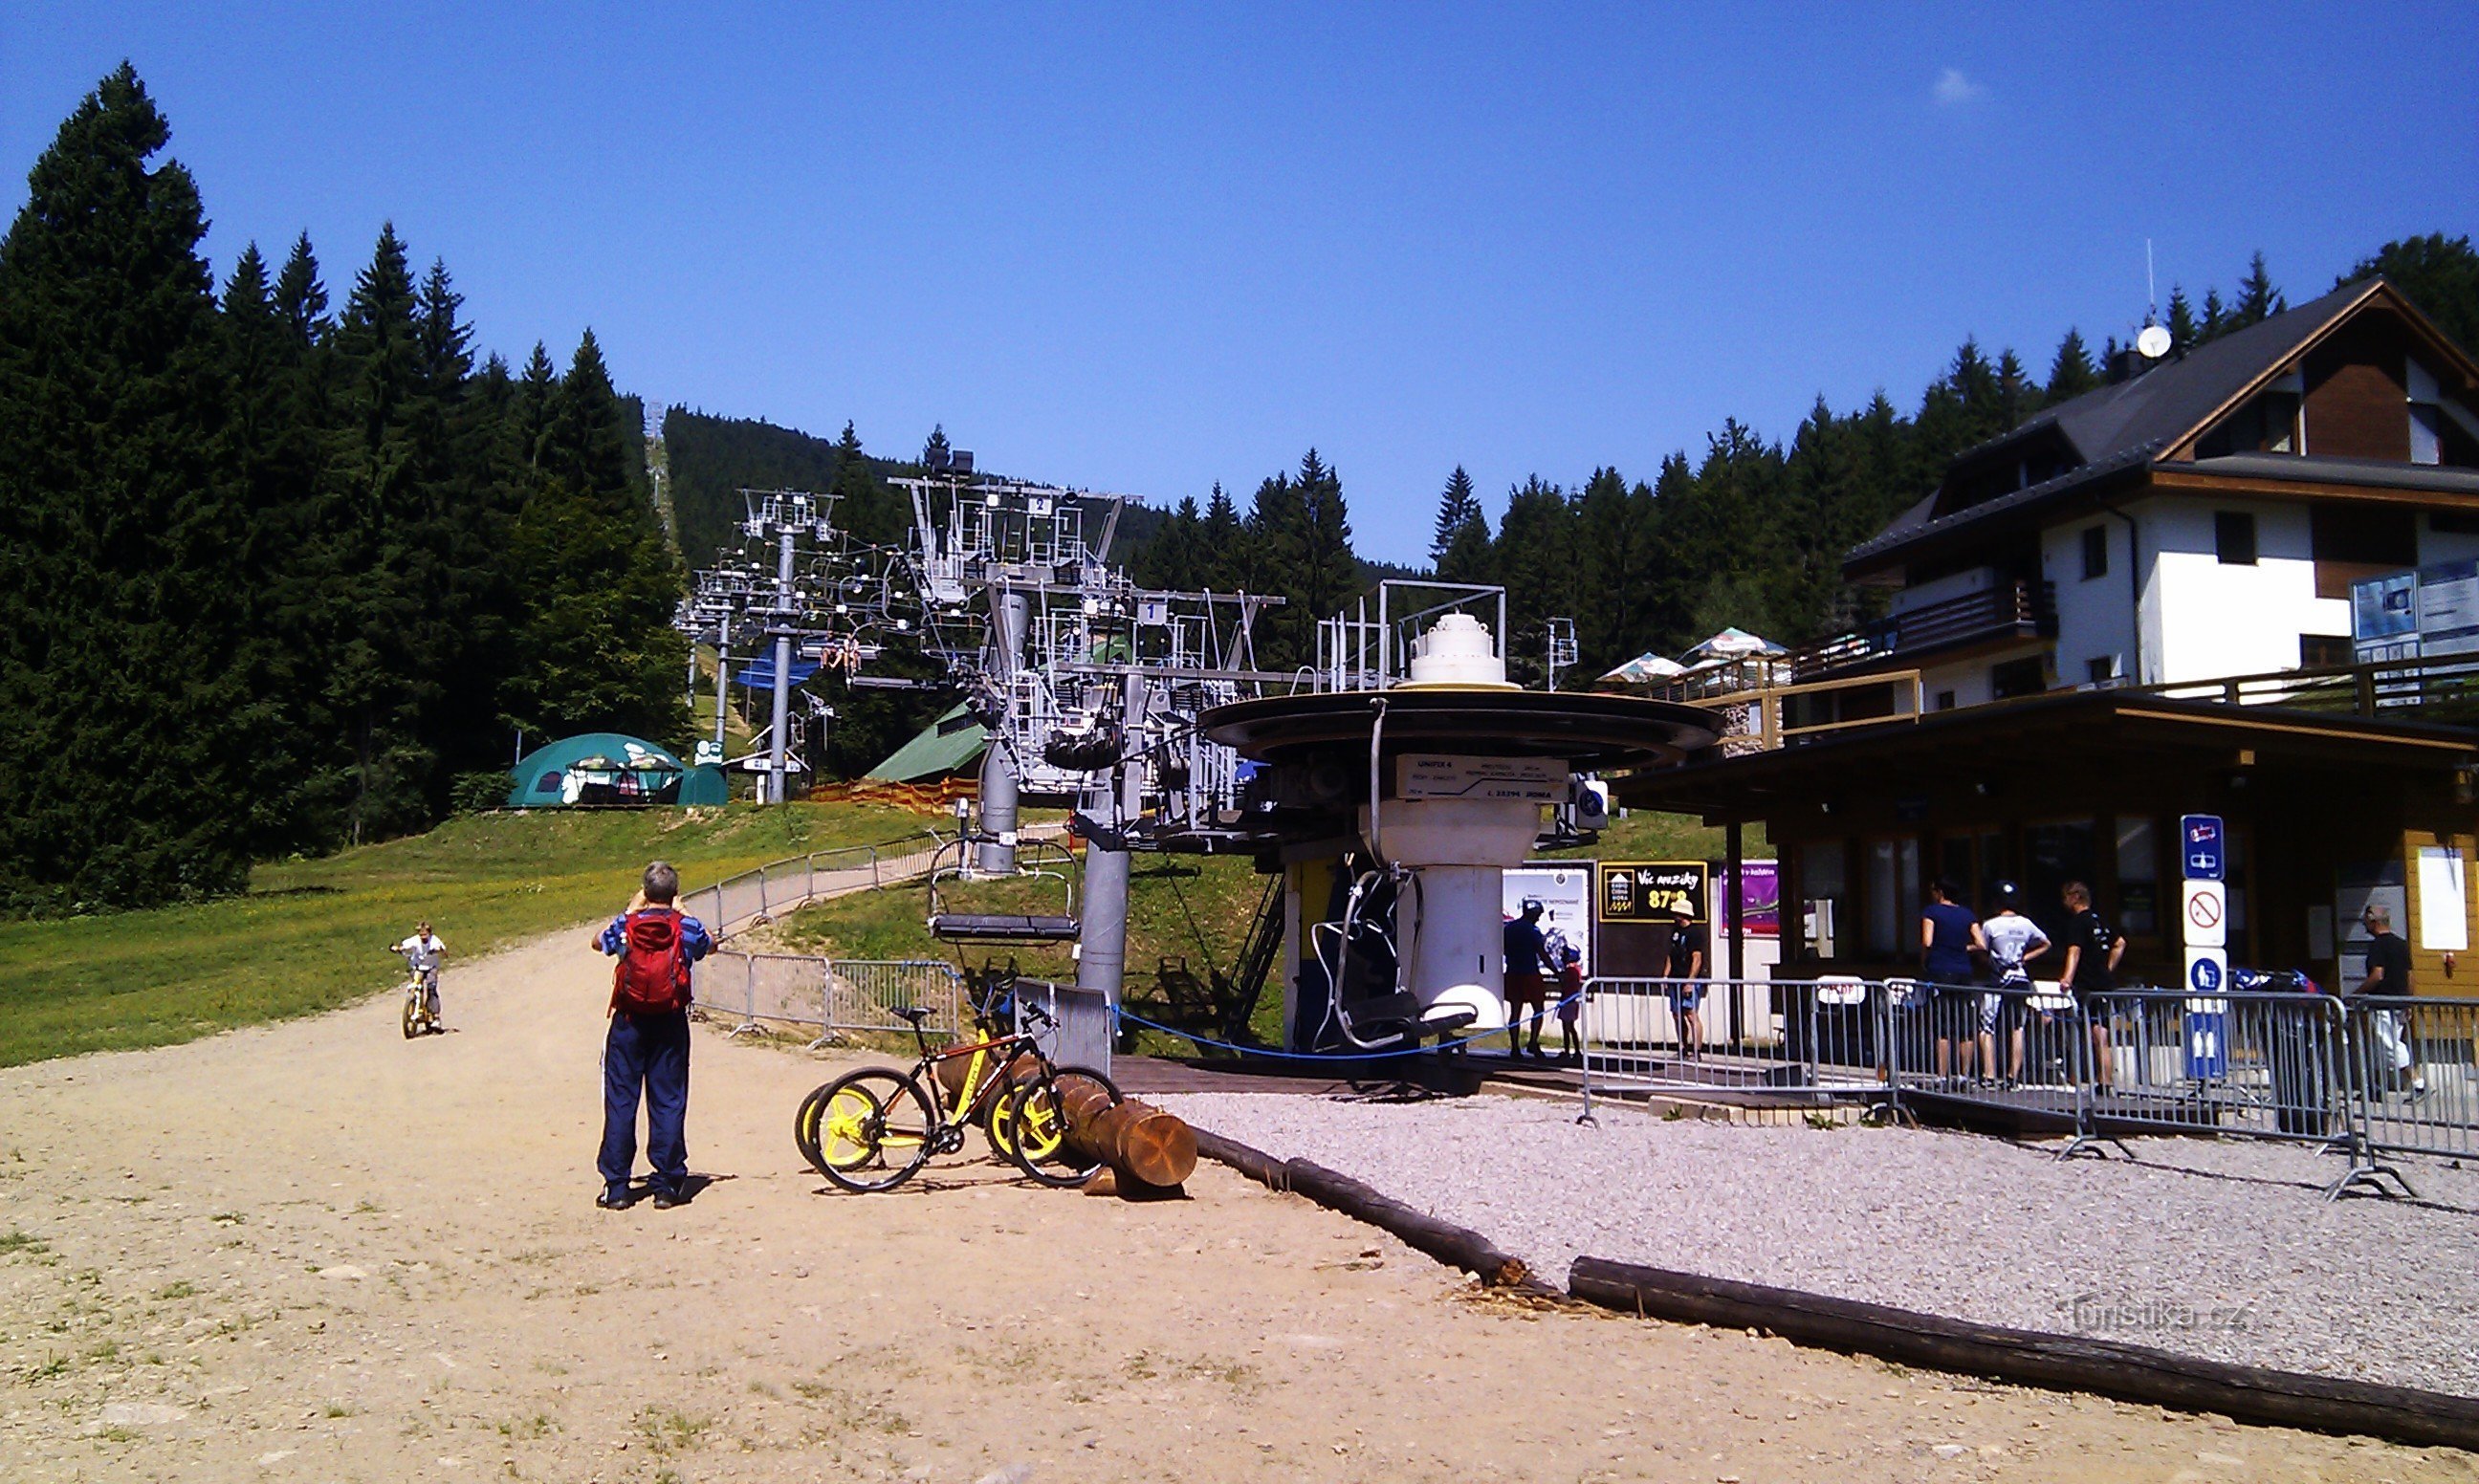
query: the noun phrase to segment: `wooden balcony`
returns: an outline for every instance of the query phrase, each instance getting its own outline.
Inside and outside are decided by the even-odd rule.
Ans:
[[[1917,607],[1877,622],[1858,631],[1820,642],[1794,652],[1787,661],[1796,679],[1802,682],[1892,666],[1911,666],[1936,653],[2054,636],[2057,630],[2054,584],[2044,581],[2019,581]]]

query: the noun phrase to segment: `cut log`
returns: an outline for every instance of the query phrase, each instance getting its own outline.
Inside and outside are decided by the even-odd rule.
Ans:
[[[1506,1288],[1523,1284],[1529,1273],[1523,1262],[1498,1249],[1481,1234],[1421,1213],[1347,1175],[1303,1159],[1292,1159],[1284,1165],[1287,1188],[1323,1205],[1390,1232],[1408,1245],[1475,1275],[1485,1286]]]
[[[2081,1337],[1995,1327],[1896,1308],[1583,1256],[1572,1265],[1568,1290],[1576,1298],[1643,1316],[1732,1328],[1764,1329],[1800,1343],[2020,1384],[2089,1393],[2187,1411],[2215,1413],[2252,1422],[2370,1436],[2410,1445],[2479,1448],[2479,1400],[2434,1392],[2225,1364],[2154,1348]]]
[[[1178,1187],[1192,1173],[1197,1158],[1196,1137],[1184,1120],[1152,1105],[1133,1100],[1112,1103],[1107,1090],[1091,1081],[1069,1076],[1060,1082],[1071,1149],[1146,1186]]]

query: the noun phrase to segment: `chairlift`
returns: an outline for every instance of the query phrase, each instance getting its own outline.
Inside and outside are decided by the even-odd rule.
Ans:
[[[976,871],[972,865],[973,852],[991,838],[969,830],[940,848],[928,880],[927,928],[940,941],[990,946],[1053,944],[1077,940],[1081,928],[1075,906],[1074,857],[1066,848],[1052,840],[1019,840],[1014,847],[1018,865],[1011,874],[992,875]],[[956,909],[951,898],[957,885],[1006,880],[1057,882],[1062,910],[1055,914],[970,912]],[[952,863],[945,858],[951,851],[957,857]]]

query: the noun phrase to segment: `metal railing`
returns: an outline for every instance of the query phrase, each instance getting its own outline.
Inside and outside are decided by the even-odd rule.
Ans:
[[[681,895],[677,905],[682,913],[695,917],[719,940],[824,896],[854,889],[872,888],[925,874],[945,840],[927,827],[918,833],[887,841],[835,848],[774,861]]]
[[[1760,1092],[1778,1100],[1827,1101],[1843,1096],[1882,1093],[1878,1017],[1873,1005],[1883,989],[1856,978],[1811,981],[1696,980],[1597,978],[1587,982],[1579,1024],[1582,1080],[1587,1107],[1595,1092]]]
[[[2465,1159],[2479,1156],[2479,1002],[2363,996],[2341,1002],[2347,1018],[2348,1076],[2351,1095],[2360,1111],[2360,1130],[2371,1151]]]
[[[2057,621],[2054,584],[2047,581],[2017,580],[1889,615],[1852,633],[1841,635],[1794,651],[1787,661],[1797,680],[1820,678],[1847,667],[2001,637],[2033,638],[2054,635]]]
[[[692,974],[695,1002],[710,1019],[730,1020],[734,1036],[781,1026],[816,1030],[820,1044],[845,1033],[908,1033],[908,1023],[892,1012],[897,1009],[925,1006],[935,1011],[924,1029],[950,1036],[959,1034],[967,1020],[964,982],[955,966],[939,960],[865,960],[779,954],[747,954],[720,949],[697,964]]]
[[[1850,977],[1765,983],[1597,978],[1586,985],[1580,1077],[1587,1116],[1596,1095],[1663,1095],[1780,1107],[1863,1101],[1887,1117],[1904,1118],[1937,1106],[2002,1114],[2017,1128],[2070,1136],[2058,1158],[2104,1153],[2134,1134],[2206,1135],[2293,1142],[2347,1158],[2326,1193],[2411,1187],[2385,1156],[2479,1157],[2479,1000],[2341,999],[2311,992],[2233,991],[2214,996],[2136,987],[2077,996],[2042,983],[1986,986]]]

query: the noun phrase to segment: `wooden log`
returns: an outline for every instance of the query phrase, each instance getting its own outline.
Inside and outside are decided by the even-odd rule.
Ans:
[[[1672,1320],[1771,1331],[1793,1343],[2019,1384],[2095,1394],[2182,1410],[2222,1414],[2240,1420],[2327,1432],[2361,1434],[2410,1445],[2479,1448],[2479,1399],[2414,1389],[2225,1364],[2150,1347],[2086,1338],[1988,1326],[1907,1310],[1583,1256],[1574,1260],[1568,1279],[1571,1295],[1610,1308]]]
[[[945,1059],[933,1063],[933,1073],[945,1094],[949,1108],[953,1109],[965,1092],[965,1077],[973,1059],[970,1055]],[[1027,1080],[1038,1072],[1039,1064],[1030,1053],[1020,1053],[1004,1072],[1010,1084]],[[985,1067],[984,1074],[985,1079],[994,1073]]]
[[[1487,1287],[1514,1287],[1523,1284],[1529,1273],[1524,1263],[1501,1251],[1478,1232],[1441,1220],[1408,1206],[1349,1176],[1306,1160],[1291,1159],[1283,1165],[1286,1187],[1325,1206],[1388,1231],[1414,1248],[1475,1275]]]
[[[1182,1118],[1136,1099],[1112,1103],[1107,1090],[1092,1082],[1069,1076],[1060,1082],[1070,1146],[1086,1158],[1101,1161],[1122,1175],[1153,1187],[1179,1187],[1193,1171],[1197,1156],[1196,1136]]]
[[[1277,1190],[1288,1190],[1283,1161],[1246,1144],[1202,1129],[1195,1129],[1194,1134],[1199,1154],[1234,1168],[1244,1175]]]

